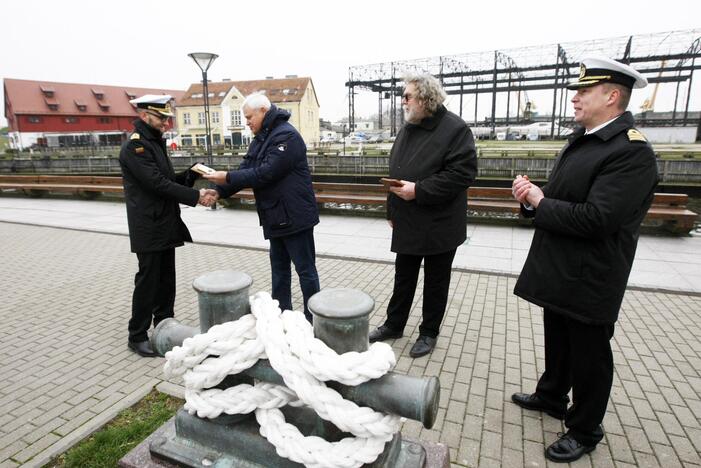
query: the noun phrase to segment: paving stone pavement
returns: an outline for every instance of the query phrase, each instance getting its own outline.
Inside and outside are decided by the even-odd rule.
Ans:
[[[140,358],[126,348],[132,281],[137,266],[126,236],[0,222],[0,243],[2,247],[0,325],[0,468],[21,466],[38,467],[98,429],[126,407],[131,406],[162,381],[163,359]],[[456,271],[453,276],[447,313],[436,349],[428,358],[412,359],[407,354],[417,335],[422,285],[420,282],[406,336],[391,343],[398,358],[396,370],[418,376],[438,376],[441,383],[440,411],[436,425],[430,431],[410,420],[401,427],[404,435],[448,444],[453,466],[508,467],[553,465],[544,459],[543,450],[564,429],[560,421],[518,408],[509,401],[512,392],[532,390],[543,367],[542,311],[513,295],[514,277]],[[614,386],[605,421],[606,438],[594,452],[572,465],[579,467],[676,466],[701,467],[701,296],[630,290],[626,294],[613,343],[616,364]],[[271,288],[267,253],[263,250],[203,245],[188,245],[177,250],[177,284],[176,317],[186,324],[197,325],[197,297],[190,284],[197,275],[217,269],[240,269],[254,277],[252,292]],[[393,267],[388,263],[324,257],[317,259],[322,287],[353,287],[365,291],[377,301],[370,325],[381,324],[392,287]],[[295,286],[294,304],[301,305],[301,294]]]

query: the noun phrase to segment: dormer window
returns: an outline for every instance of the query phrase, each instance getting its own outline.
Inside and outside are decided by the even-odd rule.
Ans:
[[[55,98],[51,97],[45,97],[45,103],[46,103],[50,110],[54,111],[58,110],[59,104],[59,103]]]
[[[97,100],[102,100],[104,97],[104,91],[101,89],[97,88],[93,88],[92,91],[92,92]]]
[[[45,97],[52,98],[54,95],[55,91],[53,87],[46,85],[40,85],[40,88]]]
[[[75,99],[74,102],[79,111],[84,112],[86,111],[87,107],[86,103],[84,101]]]
[[[110,104],[107,102],[100,102],[98,103],[102,111],[108,111],[110,107]]]
[[[136,95],[132,93],[128,92],[130,91],[125,91],[125,93],[130,101],[136,98]]]

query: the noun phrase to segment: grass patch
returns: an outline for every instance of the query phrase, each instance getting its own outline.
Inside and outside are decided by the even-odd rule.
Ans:
[[[0,153],[2,153],[6,150],[5,149],[9,147],[9,139],[7,136],[1,135],[0,136]]]
[[[100,430],[70,449],[47,464],[42,468],[112,468],[116,467],[120,459],[175,414],[184,402],[181,400],[159,392],[154,389],[143,399],[135,405],[119,413],[117,417]]]

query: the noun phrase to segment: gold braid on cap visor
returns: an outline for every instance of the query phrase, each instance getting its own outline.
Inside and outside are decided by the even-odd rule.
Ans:
[[[599,76],[584,76],[580,78],[580,83],[581,81],[598,80],[610,79],[613,77],[610,75],[601,75]]]
[[[155,111],[159,113],[166,113],[171,114],[169,105],[164,108],[159,108],[151,106],[148,106],[147,109]]]

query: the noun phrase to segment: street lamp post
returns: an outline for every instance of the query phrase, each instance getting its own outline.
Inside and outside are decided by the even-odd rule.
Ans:
[[[204,102],[205,124],[206,137],[205,144],[208,164],[212,167],[211,133],[209,114],[208,84],[207,71],[213,62],[218,56],[217,54],[202,52],[196,52],[188,54],[202,71],[203,92]]]

